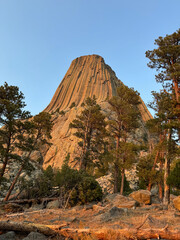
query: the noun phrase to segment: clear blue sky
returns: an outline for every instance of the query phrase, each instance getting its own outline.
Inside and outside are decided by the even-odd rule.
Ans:
[[[116,73],[117,77],[130,87],[133,87],[140,92],[141,96],[146,103],[151,101],[151,90],[157,90],[159,86],[155,81],[154,75],[156,71],[148,69],[144,51],[154,49],[154,40],[160,36],[173,33],[180,27],[180,0],[89,0],[0,0],[0,86],[6,81],[8,84],[17,85],[24,94],[28,109],[32,114],[36,114],[43,110],[49,103],[55,91],[69,67],[72,60],[77,57],[90,54],[97,54],[102,56],[107,64],[111,66]]]

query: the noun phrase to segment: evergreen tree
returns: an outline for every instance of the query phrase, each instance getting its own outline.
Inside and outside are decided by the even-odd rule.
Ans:
[[[16,142],[15,147],[22,151],[19,154],[19,164],[20,166],[18,171],[12,183],[4,200],[4,202],[8,200],[11,193],[14,188],[21,173],[24,169],[27,172],[31,171],[30,172],[34,169],[31,160],[31,155],[33,151],[38,150],[39,150],[42,145],[46,144],[50,144],[48,141],[51,137],[50,133],[52,128],[51,116],[50,114],[45,112],[42,112],[40,113],[30,120],[25,122],[21,122],[20,125],[24,131],[23,130],[23,134],[20,130],[21,134],[21,135],[16,136]]]
[[[151,132],[154,133],[158,140],[155,150],[156,151],[156,155],[154,159],[154,163],[152,169],[153,172],[158,161],[160,164],[160,169],[162,173],[163,158],[165,162],[164,165],[164,204],[168,204],[169,200],[169,186],[167,183],[167,179],[169,175],[170,171],[170,164],[176,153],[176,144],[175,140],[177,135],[177,130],[179,126],[179,120],[176,114],[176,101],[173,96],[173,94],[168,93],[164,90],[159,93],[153,92],[154,101],[150,105],[151,108],[156,111],[154,118],[148,121],[147,124],[148,127]],[[152,176],[149,182],[149,191],[152,183],[153,176]]]
[[[178,117],[180,123],[180,28],[179,30],[170,35],[166,35],[166,37],[159,37],[159,38],[155,40],[155,44],[159,47],[151,51],[146,51],[146,55],[150,60],[151,61],[147,64],[150,68],[154,68],[158,71],[158,75],[156,75],[156,79],[158,83],[159,82],[163,84],[163,87],[166,87],[170,92],[175,94],[176,106],[176,114]],[[179,132],[179,138],[180,136],[180,130],[178,130]]]
[[[103,150],[104,137],[106,136],[106,127],[105,116],[101,111],[101,107],[96,103],[96,99],[94,96],[92,99],[88,97],[83,105],[83,109],[80,115],[76,116],[76,120],[75,118],[70,124],[70,128],[75,128],[76,130],[77,131],[73,134],[81,140],[78,143],[81,149],[80,156],[76,158],[79,162],[80,166],[80,169],[86,170],[93,164],[93,160],[98,159]]]
[[[173,187],[180,191],[180,161],[179,159],[175,166],[173,170],[171,171],[167,181],[170,186],[171,184],[171,187]]]
[[[121,188],[120,193],[123,194],[124,184],[125,169],[129,168],[132,164],[132,160],[135,159],[135,147],[133,143],[129,143],[129,138],[131,133],[131,138],[133,138],[133,134],[135,130],[139,125],[139,121],[140,113],[138,108],[139,102],[140,104],[139,94],[131,88],[129,88],[122,83],[117,90],[117,96],[112,97],[109,101],[110,107],[113,113],[112,118],[109,122],[109,129],[111,134],[112,140],[112,144],[116,145],[111,148],[114,149],[115,147],[113,164],[114,166],[114,192],[118,192],[118,181],[120,170],[121,168]]]
[[[15,160],[15,161],[19,158],[17,154],[13,153],[16,146],[16,141],[17,137],[21,137],[21,132],[19,132],[19,127],[24,120],[29,118],[30,116],[30,112],[23,110],[26,105],[24,101],[24,96],[22,92],[20,92],[18,87],[14,86],[10,86],[6,83],[3,84],[5,85],[0,86],[0,141],[0,162],[2,163],[2,167],[0,170],[0,184],[1,184],[7,165],[11,159],[11,161]]]

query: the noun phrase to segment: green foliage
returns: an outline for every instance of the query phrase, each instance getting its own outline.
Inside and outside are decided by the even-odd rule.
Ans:
[[[155,136],[159,136],[164,134],[166,130],[171,130],[171,134],[174,139],[177,138],[177,130],[179,129],[180,125],[178,115],[177,113],[176,102],[174,98],[173,94],[166,92],[168,91],[162,90],[164,91],[160,91],[160,93],[154,92],[152,92],[153,98],[153,100],[149,105],[155,112],[154,118],[149,120],[146,124],[146,125],[151,133]]]
[[[153,133],[158,136],[159,142],[157,148],[162,153],[166,155],[165,159],[164,170],[164,190],[164,204],[169,204],[169,187],[167,183],[167,180],[170,168],[171,161],[176,157],[177,152],[177,148],[176,141],[180,141],[180,84],[179,86],[180,80],[180,29],[170,35],[166,35],[164,38],[160,37],[154,41],[157,46],[157,48],[151,51],[146,51],[146,56],[150,60],[148,64],[149,67],[157,70],[156,81],[162,83],[164,91],[157,93],[153,92],[154,100],[151,104],[151,107],[156,111],[155,118],[148,123]]]
[[[80,171],[70,168],[66,161],[63,165],[61,170],[54,171],[50,165],[45,171],[44,169],[41,175],[36,179],[28,181],[21,180],[21,190],[24,189],[29,198],[40,197],[48,197],[56,195],[57,197],[61,192],[61,190],[68,195],[70,205],[80,204],[84,204],[93,201],[98,201],[102,199],[102,190],[95,178],[89,175],[85,171]]]
[[[65,114],[65,112],[63,110],[58,113],[62,116],[66,115]]]
[[[36,178],[32,179],[32,178],[28,181],[23,178],[20,178],[19,181],[19,185],[20,191],[24,190],[26,193],[26,197],[29,198],[36,198],[45,197],[49,197],[51,196],[53,192],[53,188],[55,185],[55,177],[54,172],[51,166],[48,166],[46,170],[42,170],[42,173]]]
[[[104,138],[106,135],[106,126],[105,117],[101,111],[101,110],[100,106],[96,103],[96,99],[94,96],[93,99],[89,98],[86,99],[83,109],[80,115],[76,116],[76,120],[75,118],[69,126],[71,128],[77,129],[74,135],[80,139],[78,143],[81,150],[79,156],[76,157],[76,158],[80,164],[80,169],[82,169],[87,170],[87,169],[92,167],[94,159],[98,159],[103,150],[104,144]]]
[[[132,189],[131,189],[128,181],[127,180],[126,176],[124,176],[124,190],[123,188],[124,192],[123,190],[123,195],[129,195],[132,191]],[[121,180],[122,178],[120,173],[118,176],[118,193],[120,191],[121,185]],[[111,183],[112,181],[113,185],[115,180],[112,174],[112,178]]]
[[[0,170],[0,184],[2,180],[6,169],[9,164],[14,161],[19,165],[19,169],[16,176],[12,182],[5,199],[8,200],[9,197],[22,171],[24,171],[29,175],[35,169],[31,161],[31,155],[34,150],[38,150],[41,145],[50,143],[46,140],[51,138],[50,132],[52,128],[51,115],[45,112],[40,113],[32,118],[29,113],[23,109],[26,106],[24,102],[24,95],[20,92],[18,87],[14,86],[10,86],[6,83],[0,87],[0,126],[3,126],[0,130],[0,160],[2,163],[2,167]]]
[[[115,120],[112,120],[109,122],[112,130],[114,134],[120,137],[125,137],[123,136],[128,134],[127,133],[131,132],[138,127],[139,127],[139,123],[138,121],[140,117],[140,113],[138,107],[140,103],[139,93],[132,88],[128,88],[128,87],[121,83],[119,87],[117,89],[117,96],[112,97],[109,101],[109,103],[111,107],[111,109],[115,115]]]
[[[114,167],[113,169],[115,177],[114,182],[114,192],[118,192],[118,175],[120,171],[130,168],[135,161],[136,158],[137,148],[135,143],[132,143],[133,136],[137,127],[139,126],[140,112],[138,108],[140,101],[139,94],[133,89],[128,87],[121,83],[119,88],[117,90],[117,96],[111,97],[113,98],[109,100],[110,108],[112,112],[111,118],[108,123],[109,123],[110,141],[111,152],[113,157],[113,163]],[[121,194],[123,193],[123,189],[121,189]]]
[[[171,172],[168,178],[167,183],[172,187],[177,188],[175,189],[180,190],[180,161],[178,161],[175,166],[173,170]]]
[[[75,103],[76,102],[72,102],[71,106],[70,104],[70,109],[71,109],[76,106]]]
[[[59,108],[57,108],[55,112],[58,113],[59,113]]]
[[[179,72],[180,64],[180,29],[170,35],[166,35],[163,39],[163,37],[159,37],[159,38],[155,40],[155,45],[157,45],[157,48],[151,51],[147,51],[146,53],[146,57],[150,59],[150,61],[147,65],[151,68],[155,68],[158,72],[158,76],[157,74],[156,77],[157,82],[161,82],[162,83],[166,82],[171,84],[165,85],[171,88],[172,86],[171,81],[175,81],[179,82],[180,80],[180,70]]]
[[[63,187],[64,188],[66,192],[70,192],[70,202],[72,205],[79,204],[84,204],[88,202],[101,200],[102,196],[102,190],[100,186],[93,176],[91,176],[85,172],[84,171],[80,171],[70,168],[67,164],[63,164],[62,169],[56,173],[55,181],[57,186],[59,187],[59,189]]]
[[[153,161],[154,159],[152,155],[147,155],[146,157],[140,158],[140,160],[137,165],[136,170],[137,168],[137,175],[139,179],[139,188],[142,189],[146,189],[153,174],[153,178],[155,174],[156,173],[152,173]],[[152,179],[155,181],[155,178]]]
[[[20,92],[18,87],[14,86],[9,86],[6,82],[4,85],[0,86],[0,128],[1,126],[0,133],[0,161],[3,165],[1,169],[0,170],[0,183],[1,181],[3,176],[6,168],[9,163],[10,159],[12,160],[21,161],[21,156],[14,152],[14,149],[19,147],[21,149],[23,142],[21,141],[16,141],[18,140],[22,138],[22,134],[25,130],[26,132],[27,119],[31,117],[29,112],[24,110],[24,108],[26,105],[24,101],[24,95]]]
[[[141,189],[147,189],[149,182],[151,182],[151,184],[158,183],[162,183],[163,179],[163,174],[157,166],[157,164],[154,169],[153,171],[154,158],[155,158],[154,154],[148,154],[147,156],[140,158],[139,162],[138,163],[136,168],[137,170],[137,175],[139,178],[139,183],[138,187]]]

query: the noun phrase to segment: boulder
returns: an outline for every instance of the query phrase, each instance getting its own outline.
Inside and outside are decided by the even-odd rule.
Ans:
[[[105,209],[106,208],[98,205],[93,205],[93,211],[95,211],[99,212],[99,211],[103,212]]]
[[[52,201],[47,204],[46,208],[49,209],[56,209],[60,207],[59,201],[57,200],[53,201]]]
[[[11,232],[8,232],[4,234],[0,235],[0,240],[15,240],[16,238],[15,232],[13,231],[9,231]]]
[[[154,204],[160,204],[161,202],[158,196],[156,195],[151,195],[151,203]]]
[[[180,211],[180,196],[179,196],[175,198],[174,197],[173,203],[174,207],[178,210]]]
[[[131,198],[124,196],[120,194],[116,193],[117,194],[111,194],[107,195],[106,199],[105,197],[105,202],[106,202],[118,208],[134,208],[139,205],[138,204],[136,201]]]
[[[107,174],[109,175],[106,175],[96,179],[100,186],[101,186],[103,193],[106,193],[104,194],[108,193],[112,194],[113,192],[113,185],[111,179],[112,181],[112,174]]]
[[[127,213],[127,209],[117,208],[119,207],[114,207],[110,209],[109,212],[110,216],[112,217],[116,217],[120,215],[124,215],[123,214]]]
[[[146,204],[147,206],[147,204],[151,204],[151,192],[147,190],[140,190],[132,192],[129,196],[140,203]]]
[[[153,196],[157,196],[158,195],[159,189],[157,185],[153,185],[151,189],[151,195]]]
[[[28,234],[29,235],[21,240],[44,240],[48,239],[46,236],[40,233],[36,232],[30,232],[32,233]]]

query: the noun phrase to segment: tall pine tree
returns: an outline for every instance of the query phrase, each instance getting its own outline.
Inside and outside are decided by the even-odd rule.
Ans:
[[[120,193],[123,194],[124,185],[125,169],[132,165],[132,161],[135,157],[135,149],[133,143],[129,143],[129,137],[133,138],[133,134],[135,130],[139,125],[140,112],[138,106],[140,103],[139,94],[133,89],[128,87],[121,83],[119,88],[117,90],[117,96],[112,97],[109,101],[110,107],[112,111],[112,118],[109,122],[109,127],[113,142],[115,144],[114,159],[113,163],[114,167],[114,193],[118,192],[118,182],[120,172],[121,174],[121,186]]]
[[[14,152],[17,137],[21,137],[21,132],[19,132],[19,126],[23,120],[27,119],[31,116],[29,112],[24,110],[24,108],[26,105],[24,101],[24,96],[22,92],[20,92],[18,87],[14,86],[10,86],[6,83],[0,87],[0,141],[0,161],[2,164],[2,166],[0,170],[0,184],[1,184],[6,168],[10,160],[12,161],[16,161],[18,157]]]
[[[78,143],[81,149],[80,155],[76,159],[78,160],[79,164],[79,168],[83,170],[87,170],[93,163],[93,160],[97,160],[100,154],[102,153],[103,149],[104,138],[106,135],[106,125],[105,116],[101,111],[101,107],[97,104],[96,99],[94,96],[92,99],[88,97],[83,105],[83,109],[80,115],[77,115],[75,119],[70,124],[70,128],[74,128],[77,131],[73,134],[81,140]]]

